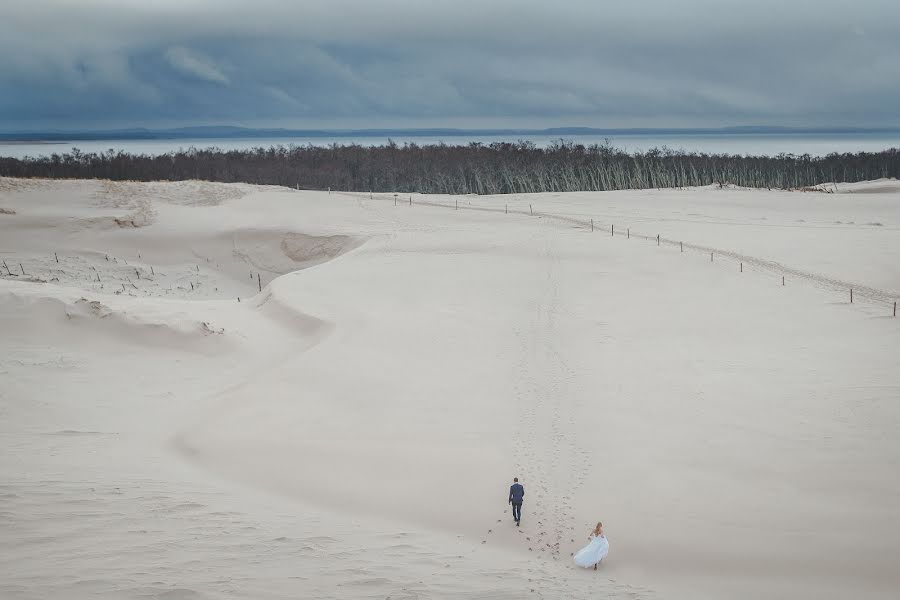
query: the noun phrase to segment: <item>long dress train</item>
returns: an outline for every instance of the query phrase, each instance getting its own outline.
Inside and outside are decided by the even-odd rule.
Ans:
[[[606,557],[609,551],[609,544],[605,535],[596,536],[592,534],[589,544],[574,554],[573,558],[576,565],[586,568],[592,567]]]

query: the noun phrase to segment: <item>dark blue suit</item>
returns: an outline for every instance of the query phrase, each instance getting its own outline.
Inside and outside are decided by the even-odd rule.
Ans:
[[[509,496],[509,502],[512,506],[513,517],[517,524],[521,518],[521,508],[524,497],[524,488],[520,483],[515,483],[510,487]]]

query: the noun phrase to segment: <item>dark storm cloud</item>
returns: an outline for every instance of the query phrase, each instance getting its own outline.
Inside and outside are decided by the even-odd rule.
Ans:
[[[751,124],[899,126],[900,118],[900,37],[894,31],[900,19],[900,3],[893,0],[828,1],[639,0],[534,2],[524,0],[431,2],[408,0],[254,0],[160,0],[143,3],[121,0],[87,0],[83,2],[6,0],[0,20],[0,129],[74,128],[136,124],[239,123],[253,125],[377,127],[408,125],[477,126],[481,125],[700,126]]]

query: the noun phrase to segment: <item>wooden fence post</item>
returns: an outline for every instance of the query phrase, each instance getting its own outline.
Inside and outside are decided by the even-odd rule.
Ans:
[[[261,291],[261,277],[259,273],[258,274],[258,286],[260,293]]]
[[[897,304],[896,300],[893,304],[893,317],[896,317],[897,311]]]
[[[743,270],[742,265],[742,261],[740,264],[740,272],[744,271]]]
[[[531,204],[529,204],[530,212],[531,216],[533,216],[533,208]]]
[[[591,219],[591,230],[593,233],[594,229],[594,221],[595,220]]]
[[[851,287],[850,292],[850,303],[853,303],[853,290]]]
[[[659,247],[660,244],[660,236],[658,233],[657,238],[657,243]]]
[[[630,239],[630,228],[627,228],[627,239]]]
[[[614,225],[615,224],[611,225],[611,236],[614,236]]]

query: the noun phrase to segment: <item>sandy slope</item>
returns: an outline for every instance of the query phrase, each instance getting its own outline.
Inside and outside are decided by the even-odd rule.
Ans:
[[[898,406],[897,321],[888,315],[900,288],[900,188],[890,180],[837,188],[855,195],[712,189],[507,197],[421,197],[326,193],[190,182],[160,184],[25,181],[0,179],[0,256],[11,269],[0,272],[0,482],[0,596],[15,598],[573,597],[684,598],[891,598],[900,583],[892,562],[900,550]],[[605,522],[612,553],[598,574],[572,569],[569,559],[598,518]],[[520,475],[527,491],[522,528],[512,527],[504,500],[509,478]]]

